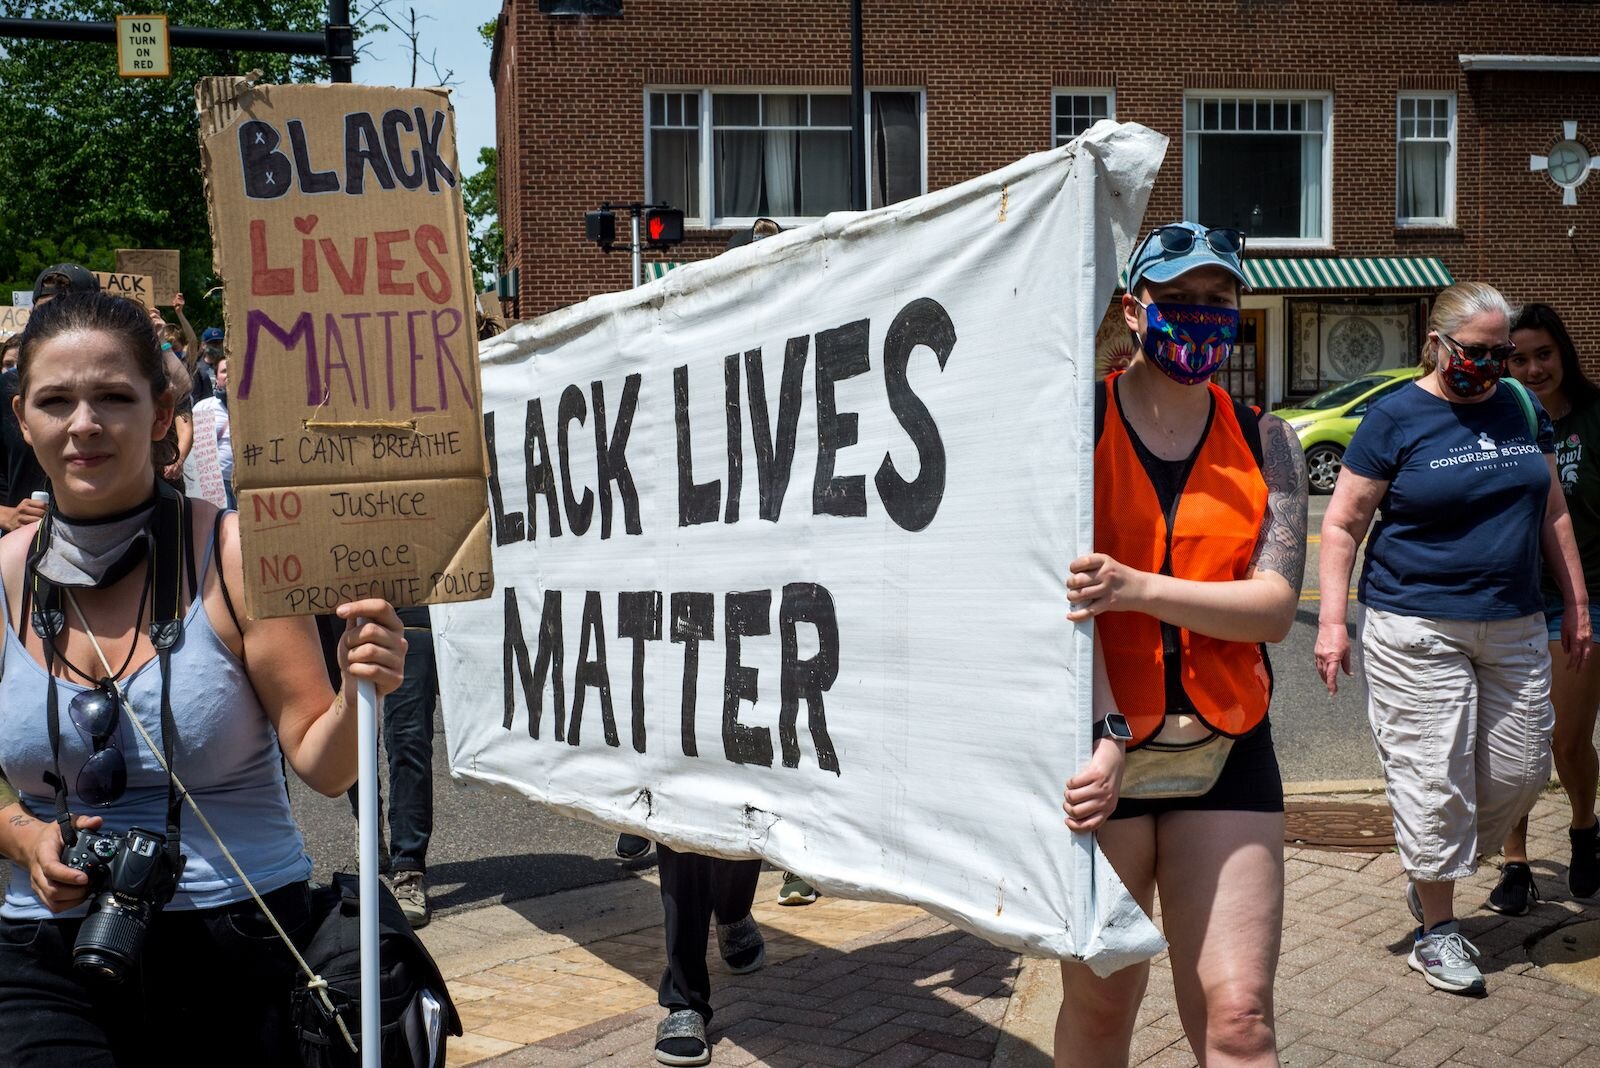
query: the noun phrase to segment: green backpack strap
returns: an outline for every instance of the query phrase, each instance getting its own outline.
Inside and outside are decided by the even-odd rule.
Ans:
[[[1522,383],[1513,378],[1503,377],[1500,381],[1509,388],[1518,405],[1521,409],[1529,428],[1531,441],[1537,445],[1539,427],[1537,415],[1530,395]]]

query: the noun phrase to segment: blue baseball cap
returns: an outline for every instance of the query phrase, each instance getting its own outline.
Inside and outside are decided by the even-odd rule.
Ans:
[[[1127,273],[1127,291],[1131,293],[1141,282],[1165,283],[1199,267],[1220,266],[1237,278],[1245,290],[1251,287],[1242,267],[1241,258],[1245,243],[1245,235],[1239,231],[1226,228],[1211,229],[1189,221],[1155,228],[1137,247],[1129,263]]]
[[[219,342],[223,340],[223,332],[221,328],[215,327],[210,327],[203,330],[200,339],[202,343],[206,343]]]

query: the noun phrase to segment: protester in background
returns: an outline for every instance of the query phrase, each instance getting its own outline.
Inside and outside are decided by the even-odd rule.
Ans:
[[[316,791],[338,797],[357,775],[355,682],[370,681],[383,696],[400,682],[404,648],[399,619],[381,599],[344,604],[339,696],[321,671],[314,628],[307,618],[254,619],[234,612],[244,585],[237,518],[198,501],[183,513],[200,587],[181,580],[187,569],[163,551],[147,552],[145,535],[180,521],[157,477],[174,404],[169,381],[149,319],[130,302],[94,293],[61,297],[36,311],[23,337],[19,417],[54,488],[47,542],[37,546],[31,529],[0,538],[0,603],[7,625],[32,616],[20,600],[48,580],[65,621],[59,631],[25,625],[6,635],[0,662],[0,762],[22,799],[0,810],[0,851],[13,861],[0,924],[0,1064],[15,1068],[124,1064],[217,1065],[270,1065],[299,1062],[286,996],[296,966],[211,835],[193,817],[182,822],[183,865],[174,898],[150,917],[145,943],[122,986],[102,987],[73,964],[74,943],[90,912],[88,876],[63,864],[58,805],[79,810],[74,826],[106,832],[169,827],[169,782],[145,739],[171,738],[175,772],[288,934],[304,936],[312,920],[308,881],[312,866],[288,806],[284,763]],[[170,671],[144,670],[155,657],[149,626],[165,596],[147,596],[158,562],[181,585],[176,609],[183,631],[170,654]],[[45,723],[59,703],[59,738]]]
[[[1501,381],[1512,347],[1509,308],[1498,290],[1469,281],[1446,288],[1435,300],[1421,357],[1425,375],[1372,405],[1352,438],[1321,530],[1321,612],[1314,660],[1330,693],[1336,692],[1339,672],[1351,673],[1346,596],[1356,552],[1380,506],[1383,514],[1367,543],[1358,597],[1366,609],[1359,626],[1367,679],[1369,720],[1383,767],[1400,860],[1411,878],[1407,899],[1418,922],[1408,963],[1437,989],[1481,996],[1487,988],[1453,911],[1454,882],[1475,872],[1480,845],[1497,845],[1530,810],[1550,770],[1550,662],[1540,586],[1541,548],[1560,590],[1563,608],[1561,638],[1571,672],[1581,675],[1591,647],[1589,603],[1558,472],[1549,417],[1514,381]]]
[[[438,702],[437,674],[430,614],[426,606],[397,609],[407,639],[404,680],[383,706],[382,733],[389,774],[388,837],[381,852],[387,880],[411,927],[420,928],[430,922],[431,910],[425,887],[427,853],[433,827],[432,764],[435,710]],[[353,815],[358,813],[358,789],[353,785],[348,793]],[[379,809],[384,805],[380,794]]]
[[[22,433],[13,405],[19,391],[19,381],[17,369],[0,372],[0,480],[0,530],[9,531],[42,518],[45,513],[44,506],[32,498],[35,492],[49,492],[49,481]],[[99,292],[99,284],[94,274],[80,265],[67,263],[50,266],[37,276],[33,290],[34,315],[55,297],[72,293]]]
[[[157,332],[170,386],[176,399],[174,421],[170,432],[176,451],[176,460],[164,468],[161,476],[181,491],[184,489],[183,468],[193,444],[193,420],[192,379],[176,346],[182,339],[178,329],[169,325]]]
[[[16,365],[20,348],[20,335],[13,335],[0,341],[0,372],[14,368]]]
[[[236,496],[233,479],[234,458],[231,443],[231,428],[226,389],[227,385],[227,359],[218,362],[216,373],[217,392],[194,405],[194,413],[210,412],[212,432],[216,442],[218,459],[225,490],[228,508],[236,507]]]
[[[751,912],[761,868],[761,860],[730,860],[683,852],[658,844],[657,848],[667,961],[658,989],[658,1003],[669,1011],[657,1028],[655,1055],[659,1063],[677,1066],[705,1065],[712,1059],[706,1029],[712,1017],[710,977],[705,963],[710,922],[716,918],[719,953],[733,974],[749,973],[761,968],[765,958],[764,938]],[[729,239],[729,249],[780,232],[776,223],[764,219]],[[616,843],[619,856],[636,841],[649,841],[625,834]]]
[[[1531,391],[1554,421],[1555,463],[1569,513],[1589,601],[1591,642],[1600,636],[1600,456],[1600,390],[1583,374],[1574,342],[1558,314],[1546,304],[1528,304],[1516,312],[1511,324],[1511,340],[1517,349],[1508,362],[1509,373]],[[1552,700],[1555,718],[1552,748],[1555,768],[1572,810],[1567,888],[1574,898],[1590,898],[1600,889],[1600,828],[1596,821],[1596,790],[1600,767],[1592,737],[1600,699],[1600,656],[1591,655],[1580,670],[1573,670],[1561,647],[1565,613],[1560,585],[1547,564],[1541,580],[1547,636],[1552,660]],[[1502,876],[1487,900],[1488,907],[1505,915],[1523,915],[1538,896],[1526,850],[1526,815],[1504,839]]]
[[[1282,934],[1284,795],[1267,716],[1272,683],[1264,643],[1282,641],[1293,623],[1303,576],[1307,495],[1305,457],[1286,423],[1235,401],[1211,380],[1238,341],[1244,234],[1187,222],[1156,228],[1132,254],[1122,312],[1136,351],[1126,370],[1106,377],[1096,412],[1094,552],[1072,561],[1067,586],[1071,621],[1096,623],[1092,759],[1067,782],[1063,807],[1071,830],[1092,832],[1123,883],[1148,914],[1159,891],[1179,1016],[1200,1064],[1276,1065],[1273,984]],[[1084,963],[1062,962],[1063,997],[1054,1040],[1057,1065],[1125,1065],[1150,966],[1140,962],[1101,979]],[[1210,770],[1180,796],[1121,797],[1126,762],[1171,764],[1175,755],[1148,746],[1184,745],[1183,754],[1215,753]]]
[[[192,397],[195,404],[213,395],[218,388],[216,377],[216,368],[223,355],[223,331],[216,327],[207,327],[200,336],[200,358],[196,362],[194,368]]]

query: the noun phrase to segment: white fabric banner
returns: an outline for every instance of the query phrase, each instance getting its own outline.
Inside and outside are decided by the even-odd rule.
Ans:
[[[915,903],[1000,945],[1040,955],[1087,958],[1106,972],[1158,951],[1160,938],[1087,837],[1067,832],[1060,807],[1064,782],[1090,754],[1091,632],[1065,622],[1067,562],[1091,546],[1094,336],[1138,227],[1166,140],[1141,126],[1102,122],[1076,142],[946,190],[864,214],[843,213],[676,270],[641,289],[600,296],[513,329],[481,345],[499,589],[490,601],[433,606],[452,773],[506,786],[567,812],[693,851],[767,859],[836,894]]]

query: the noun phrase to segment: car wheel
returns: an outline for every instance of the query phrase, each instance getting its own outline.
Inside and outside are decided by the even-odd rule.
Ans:
[[[1310,488],[1313,493],[1327,494],[1333,491],[1342,467],[1342,450],[1336,445],[1324,443],[1315,446],[1306,452],[1306,461]]]

